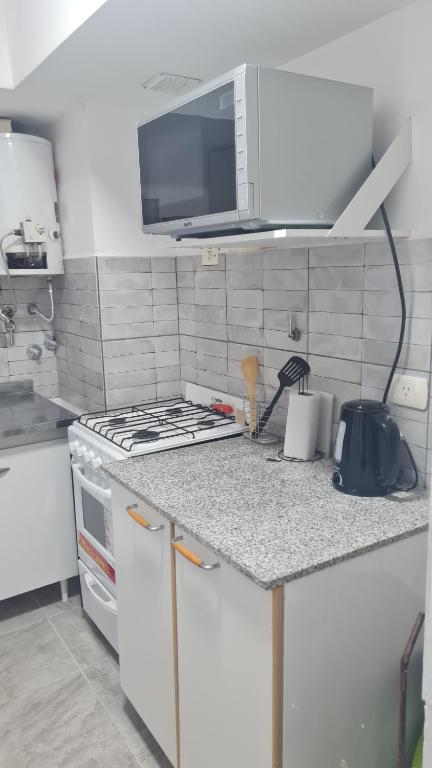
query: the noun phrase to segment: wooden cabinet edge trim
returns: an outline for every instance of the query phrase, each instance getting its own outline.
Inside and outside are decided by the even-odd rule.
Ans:
[[[176,747],[177,763],[176,768],[180,768],[180,715],[179,692],[179,675],[178,652],[178,634],[177,611],[176,567],[176,554],[174,548],[170,546],[171,568],[172,604],[172,619],[173,641],[173,663],[174,677],[175,699],[176,742]],[[172,540],[175,535],[175,527],[173,523],[170,523],[170,539]]]
[[[284,587],[280,586],[272,590],[272,768],[282,768],[283,762],[283,700],[284,678]]]

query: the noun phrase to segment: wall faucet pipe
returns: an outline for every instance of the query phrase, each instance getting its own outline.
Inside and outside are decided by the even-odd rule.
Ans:
[[[6,256],[4,249],[4,243],[6,239],[12,236],[21,236],[21,229],[7,230],[0,238],[0,261],[3,265],[9,282],[9,285],[15,296],[15,292],[11,285],[9,269]],[[3,307],[0,300],[0,320],[3,322],[5,330],[9,335],[10,343],[12,346],[15,342],[14,337],[16,325],[12,318],[12,314],[9,314],[3,310]]]
[[[27,307],[28,311],[31,316],[38,316],[42,319],[47,322],[51,322],[54,318],[54,306],[53,293],[52,278],[48,278],[48,289],[50,297],[51,311],[49,316],[44,315],[40,310],[38,306],[34,303],[28,304]]]

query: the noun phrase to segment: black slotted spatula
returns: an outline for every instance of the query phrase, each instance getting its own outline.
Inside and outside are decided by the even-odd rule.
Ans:
[[[255,435],[261,433],[268,421],[276,404],[281,396],[285,388],[292,386],[310,373],[310,367],[306,361],[302,358],[297,356],[292,356],[279,372],[278,377],[280,383],[279,388],[263,415],[256,430]]]

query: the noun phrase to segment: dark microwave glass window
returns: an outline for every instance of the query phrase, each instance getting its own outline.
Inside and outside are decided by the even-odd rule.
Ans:
[[[234,84],[230,82],[187,104],[140,127],[138,133],[143,224],[150,224],[185,219],[228,211],[237,210],[236,189]]]
[[[105,510],[103,505],[89,493],[85,489],[81,488],[84,529],[96,539],[103,548],[107,547],[105,525]]]

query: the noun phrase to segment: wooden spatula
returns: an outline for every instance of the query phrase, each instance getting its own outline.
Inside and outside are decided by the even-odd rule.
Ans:
[[[247,385],[249,405],[249,429],[251,434],[255,432],[256,424],[256,384],[259,376],[260,364],[257,356],[250,356],[241,361],[241,371]]]

